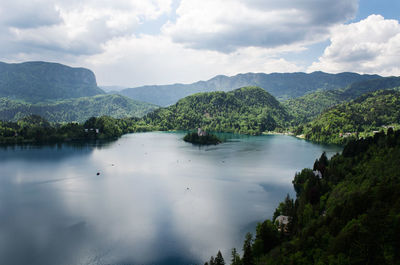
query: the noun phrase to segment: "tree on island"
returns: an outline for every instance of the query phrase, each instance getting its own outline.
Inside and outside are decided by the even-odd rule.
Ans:
[[[208,134],[202,133],[200,136],[199,133],[191,132],[193,133],[187,133],[183,139],[184,141],[189,142],[194,144],[205,145],[209,145],[214,144],[214,145],[218,144],[222,142],[218,137],[212,134]]]

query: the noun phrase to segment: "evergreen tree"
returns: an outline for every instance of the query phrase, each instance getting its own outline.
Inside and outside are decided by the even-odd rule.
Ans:
[[[218,265],[225,265],[225,263],[222,255],[220,251],[219,250],[214,261],[215,263],[213,264]]]
[[[253,238],[251,233],[247,233],[245,239],[243,247],[243,252],[242,265],[254,265],[252,249],[252,244]]]
[[[233,248],[231,254],[231,265],[241,265],[241,260],[239,254],[237,252],[236,248]]]
[[[214,258],[212,255],[209,262],[209,265],[216,265],[215,262]]]
[[[270,252],[269,251],[280,243],[280,236],[276,226],[269,220],[267,220],[262,223],[258,223],[256,231],[257,230],[255,239],[252,247],[252,251],[253,251],[252,255],[256,257],[260,256],[264,253]]]

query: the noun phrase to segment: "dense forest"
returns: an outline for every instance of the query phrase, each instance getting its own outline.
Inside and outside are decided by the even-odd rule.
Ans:
[[[201,93],[186,97],[170,107],[159,109],[145,116],[144,121],[153,127],[163,130],[191,130],[200,127],[208,131],[229,132],[251,134],[259,134],[265,131],[285,128],[286,124],[290,118],[288,114],[281,104],[276,99],[263,89],[258,87],[245,87],[228,92],[217,92]]]
[[[341,90],[319,91],[281,104],[263,89],[255,87],[247,87],[228,92],[219,92],[201,93],[190,96],[179,101],[175,105],[157,110],[145,116],[144,121],[152,127],[161,130],[191,130],[200,127],[208,131],[229,132],[248,134],[260,134],[267,131],[286,131],[292,126],[292,131],[297,135],[304,135],[305,139],[321,142],[343,144],[352,139],[371,135],[375,131],[392,127],[397,128],[400,123],[400,94],[399,90],[386,89],[380,90],[382,88],[397,86],[400,82],[400,78],[384,78],[380,79],[358,83]],[[364,91],[377,91],[358,96],[358,87]],[[376,83],[381,84],[375,87],[371,85]],[[365,85],[370,81],[370,86]],[[311,121],[310,117],[315,117]]]
[[[293,118],[292,123],[294,125],[298,125],[302,123],[308,122],[315,118],[324,111],[335,105],[353,100],[362,95],[380,90],[389,89],[396,89],[400,88],[400,77],[388,77],[384,78],[381,78],[358,82],[353,83],[347,87],[343,88],[328,90],[321,90],[299,97],[282,102],[282,103],[287,109]]]
[[[371,137],[349,142],[344,148],[342,154],[337,154],[329,160],[324,153],[315,162],[312,169],[307,168],[296,174],[293,181],[293,185],[296,192],[296,198],[292,199],[288,196],[277,208],[272,219],[258,224],[255,236],[247,233],[243,246],[243,255],[241,256],[233,249],[230,265],[251,265],[296,264],[300,265],[319,264],[357,264],[361,265],[370,264],[399,264],[400,252],[400,132],[389,129],[387,133],[378,133]],[[218,264],[213,257],[205,264],[212,265]],[[288,222],[281,222],[283,216]]]
[[[133,100],[129,98],[119,95],[108,95],[101,95],[71,99],[60,100],[52,102],[38,103],[32,104],[21,101],[6,99],[8,98],[0,98],[0,120],[16,121],[28,115],[36,114],[52,122],[83,122],[93,116],[109,116],[115,118],[140,117],[158,108],[157,106],[150,104]]]
[[[110,139],[119,137],[124,134],[132,132],[144,131],[152,129],[136,118],[117,119],[105,116],[99,117],[93,117],[82,123],[71,123],[57,124],[51,123],[39,116],[35,115],[31,115],[23,118],[16,122],[4,122],[0,121],[0,144],[29,143],[45,143],[82,140],[105,139]]]
[[[331,107],[339,104],[344,101],[341,96],[341,90],[328,90],[326,91],[319,91],[300,97],[292,99],[282,102],[282,104],[288,111],[288,113],[294,118],[290,121],[292,125],[298,125],[303,123],[308,122],[315,118],[325,110]]]
[[[338,105],[322,113],[319,117],[308,123],[299,126],[296,131],[296,134],[304,134],[305,138],[317,142],[335,143],[342,144],[354,138],[365,137],[383,128],[386,129],[391,126],[397,128],[400,123],[400,92],[396,90],[383,90],[364,95],[350,102]]]

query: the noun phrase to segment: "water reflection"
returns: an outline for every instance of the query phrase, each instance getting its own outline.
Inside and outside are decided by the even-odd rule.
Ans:
[[[316,145],[290,137],[279,136],[241,137],[227,140],[224,144],[208,147],[197,147],[182,141],[183,133],[143,133],[127,135],[115,142],[97,145],[75,146],[66,145],[36,148],[19,148],[0,150],[0,264],[194,264],[206,259],[220,248],[227,258],[231,247],[240,249],[244,233],[254,228],[255,223],[271,216],[274,209],[287,193],[292,193],[291,181],[295,172],[306,166],[311,166],[315,159],[325,150],[330,154],[340,151],[338,147]]]
[[[91,141],[74,141],[62,143],[36,144],[14,144],[0,145],[0,160],[20,160],[31,161],[33,160],[37,162],[36,160],[58,160],[66,158],[70,156],[82,155],[86,155],[91,152],[95,149],[100,149],[109,148],[118,142],[115,140],[93,140]],[[51,156],[48,155],[51,153]]]

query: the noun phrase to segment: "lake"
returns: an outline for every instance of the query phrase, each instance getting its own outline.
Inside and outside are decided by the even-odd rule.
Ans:
[[[0,264],[26,264],[35,265],[76,264],[99,265],[202,264],[220,249],[226,261],[230,260],[229,251],[234,247],[241,250],[245,232],[254,231],[256,223],[272,217],[275,209],[288,193],[293,197],[294,193],[291,182],[295,173],[305,167],[312,167],[315,160],[325,150],[329,156],[341,151],[341,147],[316,144],[292,137],[279,135],[251,136],[227,135],[227,141],[217,146],[200,147],[182,141],[184,133],[153,132],[126,135],[115,142],[77,145],[29,146],[0,148]]]

